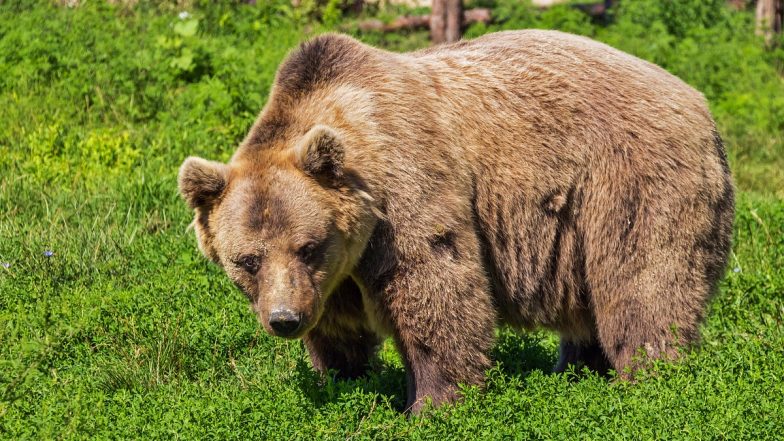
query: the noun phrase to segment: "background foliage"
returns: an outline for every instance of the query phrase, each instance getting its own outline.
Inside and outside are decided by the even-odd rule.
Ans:
[[[288,0],[259,1],[257,6],[205,1],[187,3],[141,1],[131,7],[93,0],[73,9],[35,1],[0,1],[0,437],[8,439],[70,437],[127,438],[397,438],[440,439],[444,437],[513,438],[774,438],[784,432],[784,192],[784,50],[766,48],[754,34],[751,13],[728,10],[723,1],[622,1],[606,26],[565,5],[542,11],[513,0],[476,0],[472,4],[493,7],[497,22],[468,28],[467,37],[501,29],[550,28],[587,35],[662,65],[706,94],[726,141],[739,194],[734,247],[728,274],[703,329],[703,344],[678,363],[657,365],[650,377],[631,385],[579,373],[548,375],[556,356],[557,339],[546,331],[521,335],[500,329],[486,391],[466,389],[464,402],[435,411],[426,419],[401,416],[405,390],[402,364],[388,341],[371,375],[358,381],[321,383],[311,371],[300,343],[272,339],[260,331],[243,298],[220,271],[200,257],[187,227],[191,215],[176,194],[176,168],[188,154],[227,160],[265,101],[278,63],[298,42],[326,30],[341,29],[394,51],[426,46],[426,33],[380,34],[353,31],[356,17],[342,17],[338,2],[306,2],[295,10]],[[375,8],[365,13],[390,18],[402,10]]]

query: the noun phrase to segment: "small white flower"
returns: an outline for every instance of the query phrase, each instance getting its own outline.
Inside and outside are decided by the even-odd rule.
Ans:
[[[186,11],[183,11],[179,13],[178,16],[180,20],[185,20],[191,17],[190,13]]]
[[[737,273],[741,272],[741,268],[739,267],[735,267],[733,270],[733,272]]]

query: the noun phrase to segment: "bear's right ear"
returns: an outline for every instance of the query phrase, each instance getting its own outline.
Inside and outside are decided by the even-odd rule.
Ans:
[[[203,207],[218,198],[226,185],[228,173],[228,166],[219,162],[211,161],[196,157],[188,157],[180,167],[178,179],[179,192],[191,208]]]
[[[339,134],[331,128],[323,125],[316,125],[306,133],[293,150],[296,162],[303,171],[312,177],[333,182],[340,180],[344,172],[344,158],[345,154],[343,143]]]

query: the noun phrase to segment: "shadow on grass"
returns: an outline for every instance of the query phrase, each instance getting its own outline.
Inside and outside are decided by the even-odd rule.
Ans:
[[[372,362],[367,374],[359,378],[348,380],[336,379],[334,375],[323,377],[318,373],[303,359],[297,362],[296,377],[300,388],[305,396],[318,408],[328,404],[338,402],[343,395],[353,394],[357,392],[380,395],[390,402],[393,407],[401,411],[404,409],[406,398],[406,386],[405,371],[401,368],[381,361],[377,359]]]
[[[508,328],[504,328],[499,331],[494,348],[491,352],[491,357],[499,366],[502,373],[509,376],[527,377],[534,370],[550,373],[558,358],[557,348],[551,348],[547,341],[546,334],[542,332],[517,332]]]
[[[365,376],[351,380],[336,380],[333,374],[325,378],[312,369],[308,362],[303,359],[297,363],[296,372],[297,381],[303,393],[318,408],[338,401],[342,395],[359,392],[379,395],[385,398],[399,411],[403,411],[406,400],[406,376],[403,368],[377,358],[371,362],[371,367]],[[550,373],[557,359],[557,350],[547,344],[544,333],[520,333],[507,329],[502,329],[499,333],[491,353],[492,360],[505,376],[525,378],[535,371]]]

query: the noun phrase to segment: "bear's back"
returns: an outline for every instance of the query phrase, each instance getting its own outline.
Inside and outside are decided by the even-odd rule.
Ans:
[[[524,128],[531,135],[545,135],[558,138],[565,134],[573,136],[582,133],[585,137],[563,139],[573,154],[576,144],[590,143],[595,152],[604,143],[608,149],[624,143],[630,136],[644,144],[662,146],[673,136],[688,141],[695,127],[706,127],[703,137],[711,136],[712,120],[703,96],[680,79],[655,65],[601,43],[582,37],[555,31],[525,30],[489,34],[476,39],[414,52],[409,55],[414,60],[413,71],[419,68],[437,82],[451,103],[455,104],[455,125],[460,126],[460,119],[475,116],[481,120],[501,114],[508,123]],[[704,143],[698,142],[687,147],[697,154]]]

